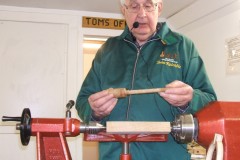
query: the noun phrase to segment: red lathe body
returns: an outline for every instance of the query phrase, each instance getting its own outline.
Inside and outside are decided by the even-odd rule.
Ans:
[[[30,110],[25,109],[22,114],[22,117],[3,117],[2,121],[20,121],[21,123],[16,126],[20,130],[21,140],[23,145],[27,145],[31,136],[37,136],[37,155],[38,160],[48,160],[52,159],[65,160],[72,160],[67,144],[66,137],[72,137],[77,136],[81,133],[84,133],[84,140],[89,141],[110,142],[108,141],[117,142],[122,142],[123,146],[123,151],[120,156],[120,160],[131,160],[131,155],[129,152],[129,143],[137,141],[145,142],[146,143],[150,141],[167,141],[167,135],[144,135],[140,133],[134,135],[128,134],[122,135],[106,133],[106,127],[93,124],[87,125],[76,119],[72,119],[69,115],[62,119],[40,118],[31,118]],[[224,160],[238,160],[240,155],[240,102],[214,102],[209,104],[192,116],[193,115],[180,115],[175,121],[171,123],[171,132],[177,141],[184,143],[191,142],[193,139],[206,148],[210,145],[213,140],[216,133],[223,135],[224,156]]]
[[[203,146],[207,148],[213,139],[214,138],[214,134],[217,133],[223,135],[224,156],[224,160],[238,160],[240,157],[240,102],[213,102],[215,103],[211,103],[201,110],[195,114],[195,117],[198,121],[198,131],[197,142]]]

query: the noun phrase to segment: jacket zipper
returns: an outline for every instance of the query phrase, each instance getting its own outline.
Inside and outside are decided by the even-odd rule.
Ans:
[[[137,55],[134,66],[132,77],[131,87],[130,89],[132,90],[134,86],[135,76],[136,72],[136,68],[138,61],[141,50],[143,46],[152,41],[158,40],[161,38],[156,38],[158,39],[152,39],[146,42],[146,43],[139,47],[136,46],[136,44],[126,39],[123,40],[125,41],[132,44],[136,47],[137,51]],[[126,119],[128,122],[129,118],[129,113],[131,101],[131,95],[129,95],[128,100],[128,104],[126,114]]]

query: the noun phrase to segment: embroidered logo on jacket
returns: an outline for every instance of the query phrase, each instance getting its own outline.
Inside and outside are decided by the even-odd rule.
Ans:
[[[160,60],[157,61],[156,64],[165,65],[170,67],[179,68],[180,70],[181,66],[177,60],[179,59],[178,54],[174,53],[176,54],[172,54],[163,52],[160,54]]]

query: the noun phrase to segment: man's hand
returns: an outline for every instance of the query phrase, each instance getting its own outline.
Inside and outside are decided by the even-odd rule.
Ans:
[[[88,99],[88,101],[93,111],[93,113],[92,115],[94,118],[101,119],[110,114],[113,109],[117,103],[117,100],[119,99],[114,98],[113,94],[109,94],[107,90],[102,90],[104,91],[101,91],[91,95]]]
[[[180,107],[186,107],[191,100],[192,100],[193,96],[193,88],[190,86],[180,81],[174,81],[169,84],[165,86],[168,89],[164,92],[161,92],[159,93],[167,102],[173,106]]]

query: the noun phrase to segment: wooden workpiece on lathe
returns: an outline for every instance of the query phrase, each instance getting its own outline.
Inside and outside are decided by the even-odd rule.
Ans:
[[[170,122],[153,122],[135,121],[107,121],[106,124],[106,132],[110,134],[169,134],[171,131],[171,127]]]
[[[108,91],[108,93],[113,94],[115,98],[123,98],[129,96],[127,95],[138,94],[144,94],[155,93],[162,92],[166,91],[166,88],[158,88],[148,89],[132,90],[126,90],[126,88],[109,88]]]

